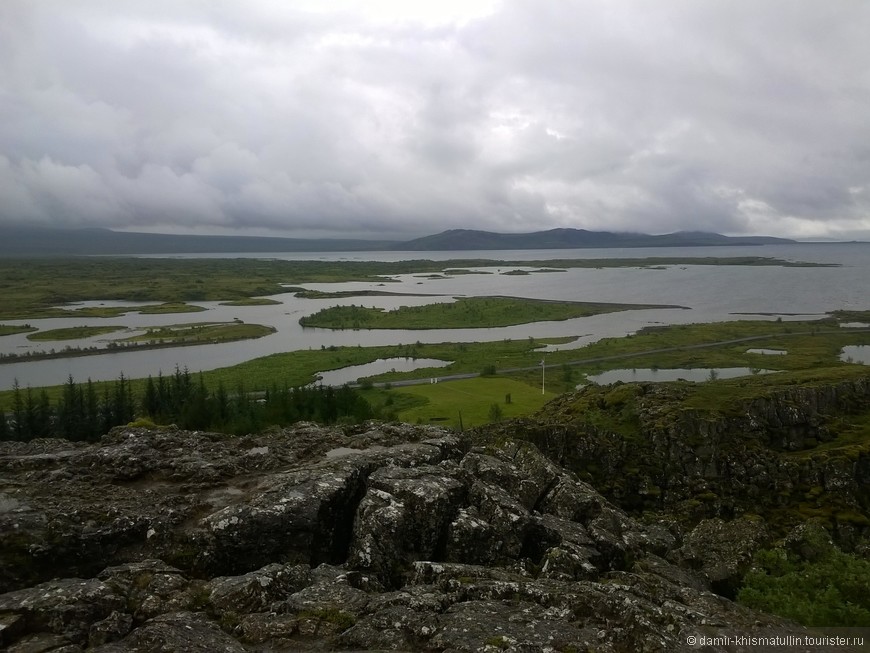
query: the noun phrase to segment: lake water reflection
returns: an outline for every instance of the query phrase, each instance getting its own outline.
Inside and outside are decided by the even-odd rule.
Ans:
[[[865,364],[865,365],[870,364],[870,345],[855,345],[843,347],[840,358],[843,362],[851,362]]]

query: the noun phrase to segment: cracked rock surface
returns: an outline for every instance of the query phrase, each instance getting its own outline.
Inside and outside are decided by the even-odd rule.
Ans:
[[[436,428],[372,423],[352,430],[307,425],[241,438],[166,429],[117,428],[95,445],[43,439],[27,443],[0,443],[0,629],[0,646],[12,651],[365,651],[490,652],[687,651],[686,636],[727,632],[764,635],[800,633],[799,626],[747,610],[712,592],[710,583],[732,571],[703,557],[723,528],[715,524],[686,538],[666,528],[634,519],[528,444],[508,440],[485,449],[454,433]]]

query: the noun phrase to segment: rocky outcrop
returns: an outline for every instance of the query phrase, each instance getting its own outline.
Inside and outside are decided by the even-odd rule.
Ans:
[[[856,436],[866,428],[870,403],[870,377],[852,374],[855,378],[776,384],[758,377],[716,382],[720,385],[701,389],[698,384],[618,384],[602,387],[591,386],[559,398],[533,419],[514,421],[494,437],[518,437],[533,443],[553,460],[579,474],[619,506],[632,512],[661,510],[681,517],[686,524],[714,518],[731,520],[742,515],[761,514],[779,537],[811,516],[824,521],[846,548],[855,548],[870,532],[870,441]]]
[[[685,537],[670,524],[636,520],[528,444],[505,439],[498,446],[476,447],[459,435],[433,428],[373,424],[351,431],[306,426],[242,438],[179,431],[119,428],[93,446],[54,441],[0,444],[0,549],[4,595],[0,595],[0,644],[12,650],[101,651],[293,651],[316,650],[483,651],[689,651],[686,636],[738,630],[745,634],[796,633],[799,627],[743,608],[712,592],[711,584],[728,578],[734,568],[713,559],[709,542],[718,538],[717,524]],[[736,546],[718,557],[739,566],[745,547]]]

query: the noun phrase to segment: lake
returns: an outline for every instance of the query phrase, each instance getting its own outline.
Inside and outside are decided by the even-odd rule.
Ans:
[[[727,379],[750,375],[771,373],[771,370],[767,370],[744,367],[734,367],[732,368],[690,368],[658,369],[650,368],[614,369],[595,375],[587,375],[588,380],[599,385],[605,385],[620,382],[626,383],[635,382],[665,382],[680,381],[703,382],[716,379]]]
[[[288,293],[271,296],[282,303],[268,306],[230,307],[213,302],[197,302],[209,310],[197,313],[158,315],[130,314],[114,318],[54,318],[42,320],[6,320],[5,324],[29,323],[42,329],[90,325],[122,325],[130,328],[237,319],[274,327],[277,332],[256,340],[14,363],[0,365],[0,389],[11,388],[16,378],[22,386],[59,385],[71,374],[77,381],[115,379],[121,371],[130,378],[171,373],[177,365],[195,372],[228,366],[273,353],[343,345],[356,346],[444,342],[463,342],[569,336],[578,337],[569,347],[581,346],[605,337],[621,337],[647,326],[750,319],[816,319],[835,309],[870,309],[870,244],[848,243],[723,247],[441,252],[386,252],[239,254],[176,256],[170,258],[265,258],[295,260],[374,260],[378,261],[472,259],[528,261],[533,260],[615,258],[764,256],[796,261],[837,264],[841,267],[811,268],[676,265],[657,269],[629,268],[589,268],[515,276],[502,274],[518,266],[481,267],[492,274],[459,275],[447,278],[430,278],[417,274],[398,275],[385,288],[375,283],[304,284],[307,288],[322,290],[387,290],[391,292],[436,294],[441,296],[355,297],[336,299],[300,299]],[[328,306],[353,304],[385,308],[451,301],[456,296],[503,295],[556,300],[680,305],[689,308],[636,310],[568,320],[486,329],[384,330],[334,330],[300,327],[299,318]],[[25,334],[0,337],[0,351],[5,353],[79,346],[104,346],[109,339],[129,336],[119,331],[108,336],[52,343],[27,341]]]

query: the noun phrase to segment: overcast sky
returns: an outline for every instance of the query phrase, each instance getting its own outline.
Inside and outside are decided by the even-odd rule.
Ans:
[[[690,229],[809,238],[870,239],[870,3],[865,0],[555,0],[235,1],[209,0],[0,0],[0,222],[112,227],[132,230],[342,237],[412,237],[456,227],[518,232],[558,227],[662,233]]]

